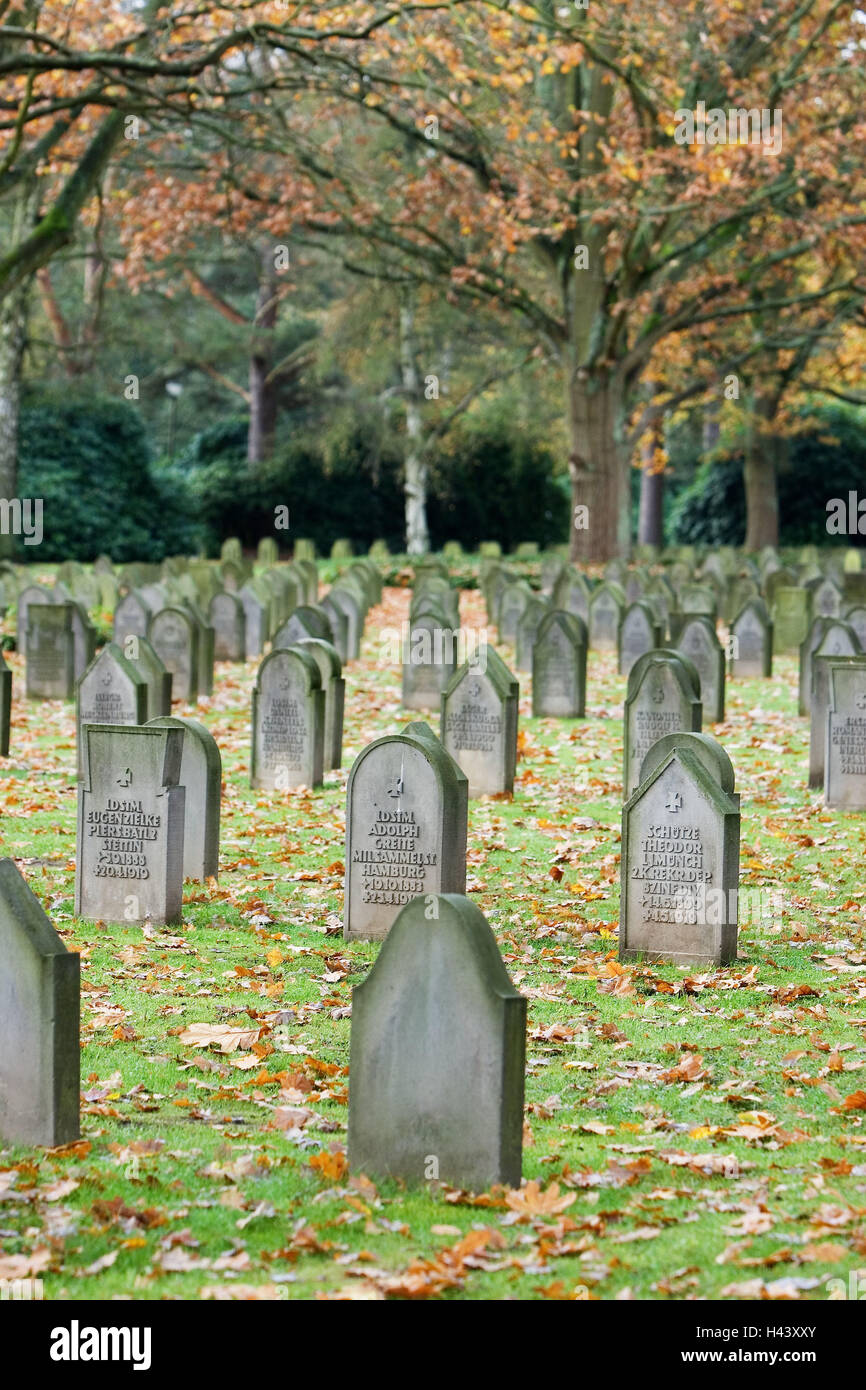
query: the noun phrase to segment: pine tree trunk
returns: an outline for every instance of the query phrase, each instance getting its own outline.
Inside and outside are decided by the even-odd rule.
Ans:
[[[570,554],[572,561],[601,564],[614,557],[627,557],[630,549],[631,515],[628,465],[623,446],[624,405],[621,384],[611,375],[592,377],[582,369],[571,375],[566,387],[571,446],[569,470],[572,487],[572,505]]]
[[[404,492],[407,554],[420,555],[429,551],[430,545],[426,514],[427,468],[423,455],[423,430],[420,403],[420,382],[415,359],[414,310],[410,291],[404,295],[400,310],[400,341],[401,371],[406,413],[406,438]]]

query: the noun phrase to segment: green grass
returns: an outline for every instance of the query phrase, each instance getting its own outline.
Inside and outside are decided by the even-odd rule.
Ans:
[[[512,976],[529,999],[524,1177],[548,1196],[517,1209],[473,1204],[444,1188],[407,1191],[392,1182],[360,1182],[309,1160],[345,1145],[351,990],[375,959],[377,946],[343,943],[340,929],[346,770],[366,742],[409,721],[399,705],[398,671],[378,665],[377,629],[398,622],[409,595],[394,589],[370,617],[362,661],[349,667],[344,768],[314,794],[262,794],[249,790],[248,707],[254,667],[219,667],[215,697],[195,711],[221,743],[225,780],[219,886],[186,884],[183,926],[153,929],[76,921],[72,915],[76,798],[73,707],[24,703],[22,658],[11,655],[16,684],[12,757],[0,765],[0,849],[17,860],[67,944],[82,953],[82,1146],[69,1154],[0,1149],[0,1274],[24,1269],[30,1258],[49,1299],[203,1297],[203,1291],[291,1298],[409,1295],[472,1299],[554,1297],[715,1298],[729,1285],[794,1278],[802,1298],[827,1299],[827,1282],[866,1266],[866,1110],[841,1110],[842,1099],[866,1087],[863,815],[829,812],[807,785],[808,722],[796,714],[796,661],[777,658],[772,680],[728,682],[728,720],[714,730],[732,757],[742,798],[741,884],[781,895],[774,919],[742,924],[737,965],[713,972],[636,963],[616,975],[623,684],[611,658],[591,654],[586,721],[529,719],[528,678],[522,678],[521,756],[514,798],[470,803],[469,889],[492,924]],[[262,1029],[256,1066],[238,1069],[249,1050],[224,1055],[179,1043],[178,1034],[195,1021]],[[278,1107],[312,1112],[301,1131],[277,1128]],[[465,622],[483,623],[482,597],[464,594]],[[460,1237],[487,1228],[468,1264]],[[716,1172],[695,1171],[687,1155],[714,1155]],[[690,1056],[683,1081],[661,1079]]]

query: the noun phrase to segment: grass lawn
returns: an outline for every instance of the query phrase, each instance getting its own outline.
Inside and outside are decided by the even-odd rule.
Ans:
[[[767,918],[741,922],[739,959],[731,968],[701,972],[617,962],[623,681],[611,657],[590,654],[586,721],[533,720],[528,677],[522,677],[520,758],[514,798],[470,802],[468,890],[492,924],[512,978],[529,999],[524,1186],[518,1193],[463,1194],[436,1184],[417,1192],[344,1171],[351,994],[379,948],[343,942],[341,924],[346,778],[364,744],[418,717],[400,708],[399,672],[380,663],[377,633],[408,615],[408,591],[391,587],[368,619],[362,660],[348,667],[344,767],[317,792],[262,794],[249,789],[249,704],[255,666],[218,665],[214,698],[186,710],[210,727],[222,750],[224,778],[220,883],[185,885],[183,926],[160,928],[76,921],[73,915],[76,797],[74,706],[23,701],[23,658],[9,654],[15,682],[12,756],[0,762],[0,853],[14,858],[82,967],[82,1141],[65,1152],[0,1148],[0,1277],[38,1275],[47,1299],[447,1297],[465,1299],[794,1297],[825,1300],[866,1263],[866,955],[864,947],[864,815],[828,811],[807,785],[808,721],[797,714],[795,659],[777,658],[772,679],[728,681],[727,721],[712,729],[731,755],[742,800],[741,885],[765,892]],[[223,1026],[228,1052],[180,1040],[195,1022]],[[464,623],[483,626],[483,598],[463,593]]]

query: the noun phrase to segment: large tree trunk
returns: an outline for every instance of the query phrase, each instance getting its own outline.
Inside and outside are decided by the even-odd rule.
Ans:
[[[664,469],[659,466],[657,451],[662,442],[661,421],[653,423],[641,447],[642,465],[639,517],[638,526],[638,542],[643,545],[663,546]]]
[[[261,253],[259,286],[249,367],[250,418],[249,422],[247,458],[249,464],[256,465],[268,457],[273,448],[276,425],[276,387],[270,376],[273,365],[273,343],[279,305],[278,279],[273,257],[273,247],[267,247]]]
[[[778,406],[778,397],[756,393],[753,399],[746,441],[744,467],[744,482],[746,502],[746,527],[745,550],[758,551],[766,546],[778,547],[779,540],[777,466],[779,455],[779,440],[769,431]]]
[[[400,350],[402,382],[405,398],[406,424],[405,474],[404,487],[407,554],[420,555],[429,551],[430,545],[426,514],[427,470],[423,452],[423,432],[420,399],[420,383],[415,354],[414,313],[411,291],[406,291],[400,307]]]
[[[20,279],[0,297],[0,498],[11,500],[18,495],[18,440],[22,369],[26,334],[28,301],[31,280]],[[14,242],[25,238],[34,214],[36,199],[36,185],[29,185],[17,200],[12,220],[12,233]],[[0,557],[5,558],[11,554],[14,546],[14,537],[0,534]]]
[[[609,375],[592,377],[581,368],[570,375],[567,384],[567,404],[571,446],[569,470],[572,487],[572,505],[570,555],[572,560],[587,563],[603,563],[614,557],[627,558],[630,548],[630,481],[628,464],[623,446],[624,407],[622,387],[617,378]]]

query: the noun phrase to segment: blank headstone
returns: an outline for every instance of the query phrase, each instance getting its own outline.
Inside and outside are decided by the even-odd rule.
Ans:
[[[248,661],[261,656],[269,636],[269,603],[254,581],[245,584],[239,592],[238,597],[243,606],[245,619],[245,656]]]
[[[342,764],[342,747],[345,699],[345,681],[342,675],[342,665],[335,645],[321,639],[307,638],[296,644],[308,652],[317,663],[325,696],[324,765],[325,770],[339,769]]]
[[[172,676],[172,698],[177,701],[195,704],[199,691],[198,683],[199,665],[199,627],[191,613],[181,607],[167,607],[152,615],[149,625],[148,639],[158,656]]]
[[[408,724],[402,733],[375,740],[360,753],[350,772],[347,792],[344,930],[345,939],[380,939],[386,936],[400,907],[419,894],[465,892],[468,801],[468,779],[425,723]]]
[[[651,650],[659,648],[662,642],[662,629],[650,604],[642,599],[636,599],[625,609],[620,626],[619,635],[619,674],[627,676],[638,658]]]
[[[147,638],[130,634],[123,642],[123,653],[126,659],[135,669],[144,680],[147,688],[146,722],[171,713],[172,676],[154,650]]]
[[[853,628],[840,620],[830,620],[820,642],[812,654],[811,673],[810,710],[809,787],[823,787],[825,779],[824,759],[829,699],[829,680],[828,659],[863,655]]]
[[[80,995],[80,955],[68,951],[12,859],[0,859],[0,1142],[55,1147],[79,1139],[80,1048],[79,1043]]]
[[[417,899],[402,908],[368,978],[353,989],[351,1038],[348,1151],[350,1169],[376,1177],[395,1177],[413,1185],[432,1179],[475,1191],[486,1190],[493,1182],[519,1188],[521,1178],[526,1016],[526,1001],[512,986],[492,931],[480,910],[465,896],[438,894]]]
[[[211,733],[197,720],[167,715],[149,721],[149,726],[181,729],[183,733],[183,748],[180,772],[180,783],[185,793],[183,871],[184,878],[202,882],[210,877],[218,877],[222,764],[219,748]]]
[[[772,672],[773,628],[766,605],[759,597],[748,600],[732,622],[730,632],[733,640],[731,644],[730,674],[736,677],[769,677]]]
[[[623,590],[614,581],[606,581],[593,590],[589,602],[589,617],[588,621],[589,645],[594,651],[616,651],[618,647],[619,628],[625,604],[625,596]]]
[[[641,783],[623,807],[621,853],[620,958],[662,960],[679,965],[722,965],[736,959],[740,824],[739,798],[734,791],[733,769],[722,747],[704,735],[698,743],[692,734],[673,735],[653,747],[641,770]]]
[[[445,614],[439,610],[416,617],[409,625],[408,638],[404,643],[402,677],[402,704],[407,709],[430,711],[439,709],[442,694],[456,670],[456,648],[458,634]]]
[[[184,734],[176,728],[86,725],[82,731],[84,774],[79,786],[75,905],[76,915],[93,921],[173,923],[181,921],[184,841],[184,789],[179,784]]]
[[[12,689],[12,673],[6,663],[1,650],[0,653],[0,756],[6,757],[9,753],[10,744]]]
[[[773,634],[773,652],[781,653],[798,651],[808,632],[811,620],[811,610],[812,596],[808,589],[789,585],[774,586],[772,602]]]
[[[685,619],[676,643],[676,650],[686,655],[693,663],[699,674],[704,720],[714,723],[724,721],[725,701],[725,653],[718,639],[713,620],[703,615],[689,615]]]
[[[214,655],[216,660],[235,661],[244,661],[246,652],[245,615],[244,606],[238,592],[224,592],[217,594],[211,599],[208,612],[210,624],[214,631]]]

